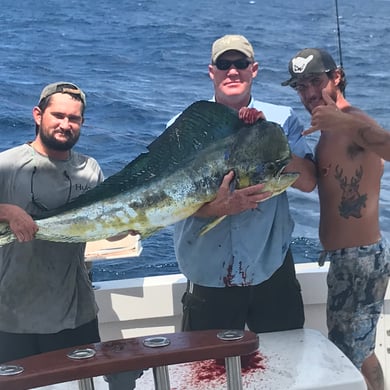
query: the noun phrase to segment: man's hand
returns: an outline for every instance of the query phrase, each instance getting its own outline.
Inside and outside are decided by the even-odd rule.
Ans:
[[[311,123],[311,127],[308,129],[302,132],[303,135],[307,135],[319,130],[328,131],[338,129],[343,122],[343,121],[348,119],[349,114],[344,113],[340,110],[338,108],[335,103],[325,90],[324,88],[322,91],[322,96],[325,104],[320,106],[315,107],[312,112]]]
[[[220,217],[226,215],[233,215],[251,209],[255,209],[258,203],[265,200],[271,196],[273,192],[262,192],[264,184],[259,184],[248,187],[247,188],[231,190],[231,183],[234,178],[234,172],[230,171],[224,178],[218,191],[215,199],[201,207],[195,214],[197,217]]]
[[[16,237],[19,242],[25,242],[33,240],[38,230],[38,227],[36,223],[32,218],[25,210],[18,206],[10,204],[2,204],[0,207],[0,220],[8,222],[11,230]]]
[[[242,107],[239,111],[238,115],[240,119],[244,121],[247,124],[253,124],[259,120],[261,119],[264,120],[266,119],[265,116],[262,111],[258,111],[258,110],[254,108]]]

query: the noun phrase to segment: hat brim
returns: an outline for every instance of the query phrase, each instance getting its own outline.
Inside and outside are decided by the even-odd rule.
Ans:
[[[247,58],[252,61],[254,61],[254,56],[252,52],[241,47],[237,47],[233,46],[233,47],[226,48],[215,53],[214,54],[212,57],[211,61],[214,65],[215,64],[219,57],[225,53],[229,51],[233,51],[238,52],[243,55]]]
[[[290,79],[285,81],[280,84],[283,86],[291,86],[291,85],[295,80],[296,82],[296,78],[290,78]]]

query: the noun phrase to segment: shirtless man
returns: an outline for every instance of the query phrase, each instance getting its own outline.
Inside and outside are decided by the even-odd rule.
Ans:
[[[390,259],[387,245],[382,238],[379,226],[379,194],[381,177],[383,173],[382,153],[360,139],[362,133],[355,136],[353,131],[343,131],[344,123],[340,122],[340,129],[332,127],[339,123],[334,122],[329,125],[332,131],[322,131],[316,150],[316,156],[318,175],[318,190],[320,202],[320,220],[319,235],[324,250],[320,259],[320,264],[329,259],[330,264],[327,282],[328,286],[327,319],[329,337],[351,360],[362,371],[369,390],[384,390],[384,382],[382,369],[374,352],[377,322],[382,308],[390,269]],[[290,60],[289,67],[291,78],[281,84],[291,86],[296,90],[304,106],[313,116],[313,127],[308,131],[314,131],[323,105],[328,104],[330,110],[337,110],[352,116],[369,127],[377,126],[376,122],[361,110],[350,105],[343,95],[346,83],[343,69],[336,66],[332,57],[325,50],[315,49],[303,49]]]

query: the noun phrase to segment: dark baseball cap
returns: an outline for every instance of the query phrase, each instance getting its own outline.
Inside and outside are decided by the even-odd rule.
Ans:
[[[331,71],[332,70],[337,69],[337,65],[330,54],[324,50],[316,48],[305,48],[297,53],[289,62],[289,70],[291,78],[281,83],[282,86],[293,85],[297,80],[297,79],[309,76],[312,74],[317,74]]]

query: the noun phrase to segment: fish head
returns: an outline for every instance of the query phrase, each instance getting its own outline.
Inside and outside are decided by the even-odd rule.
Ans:
[[[264,191],[272,191],[274,195],[280,194],[293,183],[298,177],[299,173],[283,173],[284,169],[291,160],[291,152],[287,138],[281,126],[276,123],[263,120],[257,122],[253,125],[243,127],[238,130],[235,141],[232,147],[231,151],[229,164],[235,172],[236,188],[243,188],[260,183],[265,183],[265,187]]]

